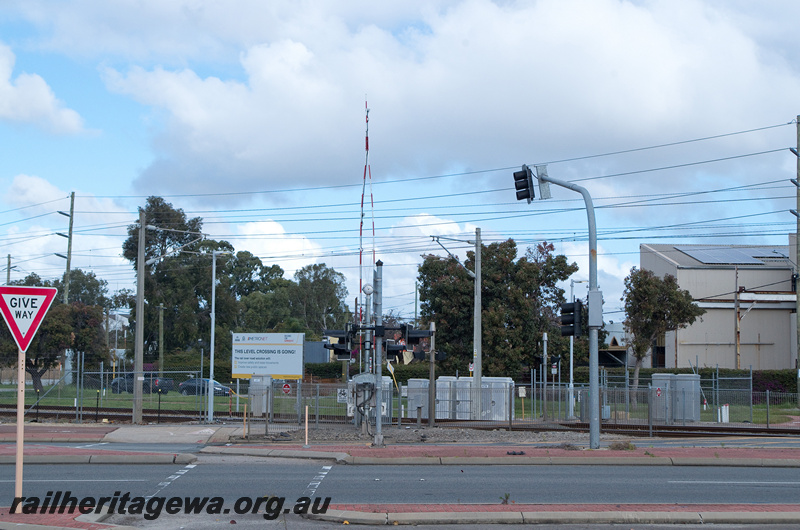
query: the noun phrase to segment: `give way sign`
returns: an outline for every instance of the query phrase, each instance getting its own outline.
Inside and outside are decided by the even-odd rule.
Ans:
[[[20,350],[25,352],[30,344],[57,293],[57,288],[40,287],[2,286],[0,290],[0,310]]]

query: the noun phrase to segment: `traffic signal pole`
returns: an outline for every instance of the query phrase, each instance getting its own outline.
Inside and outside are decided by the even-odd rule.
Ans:
[[[475,250],[474,307],[473,365],[474,369],[473,376],[473,388],[472,397],[473,401],[472,414],[474,420],[479,420],[483,418],[482,401],[482,309],[481,260],[482,249],[481,236],[481,228],[476,228]]]
[[[599,330],[602,325],[602,293],[598,290],[597,279],[597,249],[595,216],[592,199],[588,191],[584,188],[575,184],[549,177],[546,170],[540,171],[537,166],[537,177],[540,181],[549,182],[558,186],[580,193],[584,200],[587,212],[589,236],[589,299],[588,303],[589,351],[589,393],[590,427],[590,449],[599,449],[600,419],[599,376],[599,355],[598,344]]]
[[[375,401],[375,429],[373,446],[378,447],[384,447],[384,439],[382,433],[382,363],[383,355],[382,286],[382,261],[377,260],[374,276],[374,298],[375,309],[376,331],[374,335],[374,349],[373,354],[375,362],[375,383],[374,390],[376,398]]]

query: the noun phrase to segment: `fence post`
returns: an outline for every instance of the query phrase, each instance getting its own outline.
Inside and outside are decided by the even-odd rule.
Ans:
[[[682,408],[683,426],[687,425],[686,424],[686,390],[684,387],[682,390]]]
[[[652,384],[648,384],[648,417],[649,433],[649,437],[653,438],[653,401]]]
[[[302,379],[298,379],[296,387],[297,391],[296,407],[297,413],[298,425],[302,425]]]
[[[320,384],[318,383],[316,384],[315,401],[315,428],[319,429],[319,410]]]
[[[750,402],[750,422],[752,425],[753,421],[753,389],[752,380],[753,372],[752,365],[750,365],[750,378],[749,382]]]
[[[271,377],[269,380],[268,393],[268,423],[274,423],[274,381]]]
[[[514,387],[513,383],[508,385],[509,391],[508,409],[509,419],[509,431],[513,430],[513,420],[514,412],[513,414],[514,404]]]

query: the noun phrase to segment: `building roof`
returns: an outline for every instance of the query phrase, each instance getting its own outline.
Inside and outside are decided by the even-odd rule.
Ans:
[[[774,268],[791,268],[792,264],[788,257],[790,250],[788,245],[762,245],[758,246],[750,245],[735,245],[685,244],[674,245],[668,244],[642,244],[641,249],[648,249],[661,255],[681,268],[730,268],[734,266],[745,268],[769,267]]]

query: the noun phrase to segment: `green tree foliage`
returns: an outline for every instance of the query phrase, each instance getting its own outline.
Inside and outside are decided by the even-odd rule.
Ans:
[[[689,326],[699,317],[704,314],[705,310],[697,306],[688,291],[680,289],[675,276],[667,275],[663,278],[657,276],[651,271],[634,267],[624,282],[623,300],[626,316],[625,326],[631,339],[629,344],[636,359],[633,384],[634,389],[638,387],[639,373],[642,362],[651,351],[652,346],[659,337],[668,331],[672,331]]]
[[[483,373],[488,376],[516,376],[524,367],[536,365],[536,359],[541,357],[540,339],[544,331],[552,337],[548,353],[552,355],[562,353],[551,344],[563,342],[558,331],[557,307],[564,299],[564,292],[556,283],[565,280],[578,269],[574,263],[570,264],[563,255],[554,255],[554,246],[545,243],[528,250],[525,257],[517,258],[517,246],[513,239],[482,247],[481,261],[482,275],[482,345]],[[454,259],[442,260],[429,256],[419,268],[421,315],[426,322],[435,321],[437,327],[436,346],[447,353],[447,360],[443,361],[443,370],[466,372],[473,356],[473,330],[474,282]],[[474,271],[474,252],[469,252],[465,267]]]
[[[164,256],[170,251],[186,245],[197,238],[202,230],[202,219],[198,217],[189,220],[182,209],[177,209],[160,197],[151,196],[147,200],[144,208],[146,225],[153,228],[146,228],[145,243],[145,261]],[[123,256],[133,263],[134,269],[137,267],[138,251],[139,225],[137,221],[128,227],[128,237],[123,244]]]
[[[321,337],[324,329],[342,329],[351,316],[346,304],[347,291],[344,275],[327,266],[323,263],[306,266],[296,272],[295,277],[296,286],[292,290],[291,298],[292,310],[292,316],[300,320],[314,338]]]
[[[95,305],[105,308],[111,306],[111,300],[106,296],[108,291],[107,286],[107,281],[96,277],[95,273],[90,271],[86,272],[80,269],[74,269],[70,271],[69,288],[69,302],[78,302],[90,306]],[[61,279],[54,281],[52,286],[58,288],[60,295],[63,295],[64,289],[66,282],[66,271],[64,275]]]
[[[27,350],[25,371],[31,374],[34,390],[43,391],[41,378],[44,373],[58,364],[65,349],[84,354],[85,366],[91,368],[98,368],[100,361],[108,360],[108,351],[105,346],[105,333],[103,327],[103,312],[101,306],[91,306],[78,302],[67,305],[54,301]],[[4,364],[10,365],[16,363],[17,357],[16,343],[5,325],[0,333],[0,350]]]
[[[153,262],[145,270],[144,350],[146,363],[157,360],[159,333],[159,306],[163,306],[164,335],[163,339],[165,356],[209,350],[212,297],[212,251],[218,251],[216,261],[215,322],[215,359],[224,360],[231,355],[230,332],[303,332],[311,340],[319,336],[327,323],[342,324],[349,316],[345,302],[344,276],[323,264],[308,266],[297,272],[295,282],[283,278],[284,271],[278,265],[265,265],[258,257],[247,251],[236,252],[231,243],[207,239],[191,243],[202,229],[202,218],[188,219],[183,211],[157,197],[149,197],[145,207],[147,228],[145,256]],[[123,246],[124,256],[136,267],[139,228],[137,223],[128,227],[129,236]],[[132,327],[137,324],[134,293],[125,293],[116,303],[127,303],[131,310]],[[172,252],[188,244],[181,252]]]

